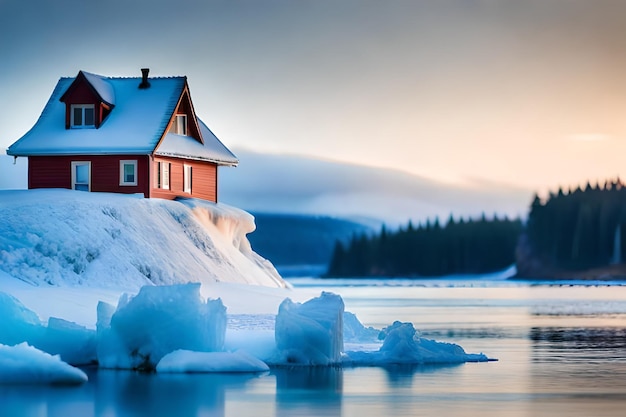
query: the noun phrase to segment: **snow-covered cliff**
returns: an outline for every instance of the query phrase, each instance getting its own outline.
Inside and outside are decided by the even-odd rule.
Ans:
[[[217,282],[237,283],[274,287],[284,287],[288,285],[278,274],[271,263],[253,252],[246,237],[255,227],[253,217],[237,208],[195,200],[170,201],[155,199],[145,199],[140,196],[44,189],[0,191],[0,272],[36,286],[77,286],[123,288],[129,290],[137,290],[144,285],[162,285],[192,282],[210,283]]]

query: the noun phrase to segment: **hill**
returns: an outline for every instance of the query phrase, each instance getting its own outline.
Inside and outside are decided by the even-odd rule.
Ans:
[[[525,216],[528,203],[532,197],[532,190],[522,189],[496,182],[468,179],[462,184],[450,184],[392,169],[352,164],[300,155],[257,153],[239,149],[233,149],[241,164],[235,169],[225,169],[220,172],[220,197],[222,201],[253,213],[280,213],[330,216],[347,219],[357,219],[362,218],[377,219],[391,227],[403,225],[410,219],[416,222],[432,218],[446,219],[452,212],[457,216],[477,218],[484,212],[512,218]]]
[[[102,193],[86,193],[67,190],[26,190],[0,191],[0,277],[8,276],[35,286],[80,286],[137,289],[144,285],[160,285],[193,282],[211,283],[216,282],[236,283],[275,287],[287,286],[271,264],[252,251],[246,235],[255,229],[252,215],[233,207],[196,200],[169,201],[126,195]]]
[[[283,275],[294,273],[303,273],[308,274],[325,273],[330,260],[336,241],[348,242],[353,235],[371,232],[369,227],[356,222],[325,216],[314,216],[286,214],[252,213],[255,218],[256,230],[248,236],[253,249],[262,256],[272,261]]]

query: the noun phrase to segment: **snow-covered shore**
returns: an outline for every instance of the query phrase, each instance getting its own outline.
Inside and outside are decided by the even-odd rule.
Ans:
[[[222,282],[278,287],[288,286],[270,263],[252,251],[246,235],[255,229],[252,215],[233,207],[196,200],[168,201],[157,199],[145,199],[137,196],[103,193],[86,193],[67,190],[25,190],[0,191],[0,272],[35,286],[68,286],[118,288],[135,291],[145,285],[163,285],[193,282],[209,283]]]
[[[342,296],[325,292],[315,299],[308,293],[292,290],[270,263],[253,252],[245,235],[254,230],[254,219],[249,214],[232,207],[195,200],[168,201],[144,199],[138,196],[77,192],[66,190],[27,190],[21,191],[0,191],[0,325],[0,355],[10,362],[0,362],[0,373],[4,372],[4,383],[22,382],[34,374],[32,382],[83,381],[83,375],[65,367],[59,358],[73,364],[97,363],[108,368],[154,369],[166,372],[259,372],[271,366],[382,365],[393,363],[455,363],[487,360],[487,356],[468,354],[459,346],[422,339],[411,323],[395,323],[382,331],[364,327],[355,316],[345,311]],[[353,346],[371,346],[365,351],[345,351],[344,343],[348,338]]]

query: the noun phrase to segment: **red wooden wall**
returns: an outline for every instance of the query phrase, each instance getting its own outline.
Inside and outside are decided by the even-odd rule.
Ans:
[[[146,155],[113,155],[100,156],[78,155],[74,156],[30,156],[28,166],[28,188],[64,188],[71,189],[71,161],[91,161],[91,192],[109,192],[130,194],[135,193],[142,193],[145,197],[149,197],[150,191],[150,178],[149,174],[150,164],[150,157]],[[120,160],[137,160],[137,186],[120,186]]]
[[[152,158],[146,155],[112,155],[100,156],[79,155],[75,156],[30,156],[28,166],[28,185],[29,189],[38,188],[71,188],[71,161],[91,161],[91,192],[136,193],[142,193],[146,197],[172,199],[178,196],[200,198],[208,201],[217,202],[217,164],[201,161],[184,160],[175,158],[159,157]],[[120,160],[138,160],[137,186],[120,186]],[[158,162],[170,162],[170,190],[157,188]],[[192,166],[192,194],[183,192],[183,168],[184,164]]]
[[[152,168],[152,178],[151,197],[169,199],[173,199],[178,196],[199,198],[217,203],[217,165],[213,163],[201,161],[185,160],[175,158],[163,157],[155,157]],[[158,181],[157,179],[159,162],[170,162],[170,189],[168,190],[157,188]],[[183,192],[184,187],[183,178],[184,178],[183,165],[192,165],[192,194]]]

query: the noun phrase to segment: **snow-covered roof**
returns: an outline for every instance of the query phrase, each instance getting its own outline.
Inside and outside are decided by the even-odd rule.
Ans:
[[[107,79],[108,78],[96,74],[88,73],[90,72],[81,71],[87,80],[97,92],[102,100],[111,105],[115,105],[115,95],[114,90],[111,84]]]
[[[179,135],[171,133],[166,134],[163,140],[155,152],[155,155],[187,158],[212,162],[225,165],[237,165],[238,161],[237,157],[229,150],[222,143],[202,121],[198,119],[199,125],[201,130],[201,134],[204,140],[204,144],[200,143],[192,137]]]
[[[166,129],[186,85],[186,77],[158,77],[150,78],[150,88],[138,89],[142,77],[123,78],[105,77],[89,73],[83,72],[87,80],[104,100],[116,106],[97,129],[66,129],[66,106],[60,99],[76,78],[61,78],[53,92],[41,115],[31,130],[8,148],[7,154],[14,156],[98,155],[153,154],[163,136],[163,140],[159,149],[160,153],[179,157],[212,161],[221,164],[234,165],[238,163],[236,157],[200,122],[204,145],[189,137],[175,138],[167,138],[174,135],[164,135]]]

